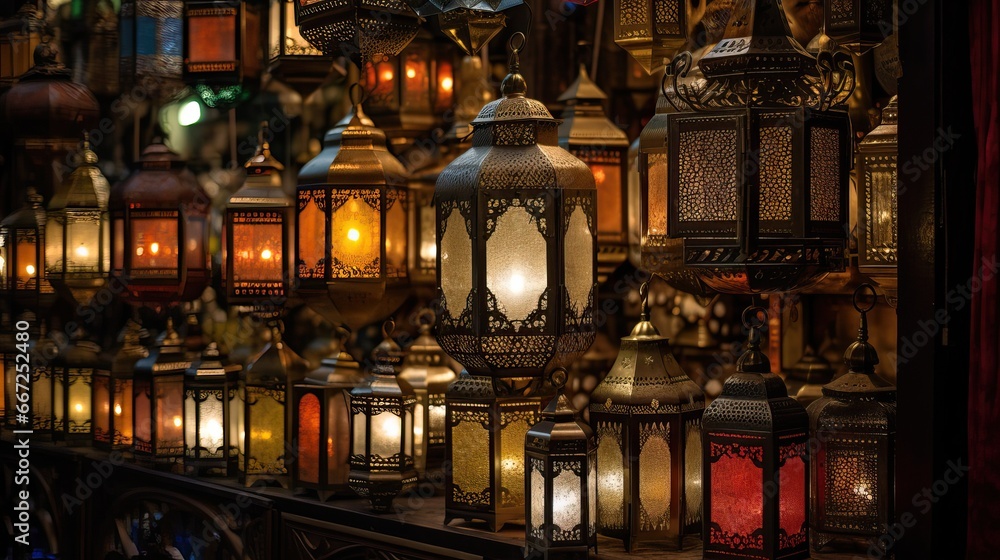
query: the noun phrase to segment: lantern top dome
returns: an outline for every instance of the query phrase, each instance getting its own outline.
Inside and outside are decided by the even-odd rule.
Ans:
[[[531,121],[529,120],[556,122],[544,104],[537,100],[526,97],[527,87],[526,81],[519,71],[519,53],[524,44],[524,34],[519,32],[511,37],[509,45],[512,50],[509,66],[509,72],[501,84],[501,97],[485,105],[472,122],[474,128],[498,122],[513,121]]]
[[[97,207],[103,210],[107,209],[110,190],[110,184],[97,166],[98,158],[95,152],[91,149],[88,133],[84,132],[84,139],[79,154],[80,164],[69,175],[62,189],[56,192],[49,204],[49,211],[61,210],[67,208],[88,208]]]
[[[863,396],[870,396],[894,398],[895,386],[875,374],[875,367],[879,362],[877,351],[869,342],[867,319],[867,312],[874,308],[877,298],[873,285],[865,283],[859,286],[854,295],[854,307],[861,314],[858,338],[845,350],[844,361],[849,371],[823,387],[823,395],[844,398]],[[860,295],[865,291],[869,291],[872,297],[870,305],[865,306],[860,303]]]

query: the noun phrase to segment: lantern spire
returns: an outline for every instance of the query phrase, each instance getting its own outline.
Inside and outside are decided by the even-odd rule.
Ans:
[[[508,98],[517,97],[524,97],[527,91],[527,87],[525,79],[520,73],[519,52],[523,49],[525,42],[525,35],[521,32],[516,32],[511,37],[508,43],[511,53],[509,61],[509,73],[504,79],[501,84],[501,91],[502,95]]]
[[[255,154],[245,165],[248,174],[260,174],[270,170],[282,171],[285,167],[281,163],[272,156],[269,143],[267,139],[270,134],[269,127],[267,121],[262,121],[258,135],[258,146]]]
[[[741,355],[737,363],[737,371],[748,373],[771,373],[771,366],[768,356],[761,349],[761,328],[768,322],[768,313],[764,308],[755,306],[744,310],[742,321],[745,328],[749,330],[747,350]],[[755,323],[753,319],[758,319]]]

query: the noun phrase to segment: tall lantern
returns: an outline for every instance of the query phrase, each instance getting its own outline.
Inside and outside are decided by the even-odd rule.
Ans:
[[[9,85],[30,69],[33,64],[33,54],[35,49],[42,41],[44,23],[34,2],[24,2],[13,17],[0,22],[0,84]]]
[[[824,3],[824,23],[823,32],[839,44],[849,47],[852,51],[861,54],[878,45],[887,37],[893,33],[895,24],[894,11],[895,2],[887,0],[829,0]]]
[[[120,81],[123,92],[139,86],[154,98],[162,99],[169,97],[182,87],[183,59],[183,30],[184,0],[122,0],[119,26],[120,32]]]
[[[133,378],[135,366],[138,361],[148,356],[147,350],[140,344],[141,328],[136,322],[129,320],[120,336],[122,346],[113,354],[109,370],[96,370],[93,380],[93,443],[95,447],[109,450],[131,448],[133,441]]]
[[[384,339],[373,352],[375,364],[368,382],[350,391],[350,405],[352,417],[350,467],[347,484],[359,495],[368,499],[372,509],[377,512],[388,512],[396,496],[415,487],[418,478],[413,463],[413,446],[412,429],[415,400],[412,390],[407,384],[398,382],[398,369],[404,354],[391,337],[395,325],[390,319],[383,328]]]
[[[527,558],[587,559],[591,548],[597,548],[597,454],[594,435],[589,426],[578,418],[578,414],[563,393],[552,399],[541,414],[541,420],[527,432],[524,447],[527,472],[526,476],[525,535]]]
[[[849,371],[823,387],[823,396],[809,406],[810,429],[819,444],[811,457],[812,536],[814,548],[821,549],[833,541],[846,540],[866,551],[879,550],[883,555],[888,553],[882,538],[886,526],[893,522],[895,478],[894,469],[896,414],[896,391],[893,385],[876,375],[875,366],[880,362],[876,350],[868,341],[867,313],[875,306],[875,300],[867,307],[860,306],[859,297],[866,289],[875,297],[874,287],[864,283],[855,293],[854,305],[861,315],[858,338],[845,352],[844,359]]]
[[[418,31],[421,20],[403,0],[298,0],[295,9],[296,22],[302,35],[311,45],[329,55],[342,55],[348,57],[360,67],[367,61],[376,62],[386,56],[396,56],[411,41]]]
[[[437,256],[442,310],[437,332],[439,345],[473,375],[460,378],[448,393],[447,457],[453,467],[446,479],[446,521],[457,518],[486,520],[494,530],[524,513],[522,437],[540,414],[542,376],[580,356],[594,341],[596,210],[594,179],[589,167],[558,146],[558,123],[541,103],[525,96],[527,86],[519,71],[518,53],[525,39],[519,32],[512,37],[510,72],[501,85],[503,97],[486,105],[473,122],[473,146],[442,171],[436,184],[435,201],[439,227]],[[492,411],[500,416],[482,417]]]
[[[173,328],[172,320],[168,318],[167,327],[158,337],[148,356],[136,362],[133,386],[134,441],[133,447],[138,462],[167,464],[179,462],[184,453],[184,374],[191,363],[186,357],[182,339]]]
[[[616,0],[614,5],[615,21],[614,33],[615,43],[626,51],[650,74],[660,68],[665,58],[669,59],[685,45],[689,26],[696,22],[689,22],[689,13],[691,2],[687,0]]]
[[[563,121],[559,128],[559,145],[588,165],[594,177],[597,190],[597,204],[599,208],[597,224],[598,254],[598,281],[603,283],[627,257],[628,168],[627,161],[629,142],[626,133],[608,119],[601,105],[608,97],[590,78],[586,71],[585,66],[581,64],[577,80],[559,97],[559,101],[567,103],[561,117]]]
[[[100,375],[106,375],[110,365],[106,357],[101,355],[101,347],[86,338],[81,328],[72,334],[72,344],[58,353],[52,360],[51,365],[53,376],[53,438],[73,444],[90,443],[92,436],[92,390],[93,378],[98,370],[106,370]]]
[[[270,0],[267,59],[269,62],[267,70],[271,76],[292,87],[305,98],[314,91],[324,81],[331,70],[333,59],[309,43],[301,34],[295,21],[295,6],[299,0]]]
[[[167,304],[196,299],[209,284],[210,270],[207,252],[209,228],[208,219],[210,200],[181,159],[157,138],[144,151],[135,171],[112,191],[109,204],[112,224],[112,279],[124,286],[123,299],[133,303]]]
[[[29,189],[28,204],[0,221],[0,285],[4,297],[15,314],[20,313],[24,308],[35,310],[47,309],[53,302],[55,293],[45,273],[45,235],[47,220],[40,195]]]
[[[898,147],[897,133],[898,111],[897,98],[893,99],[883,111],[881,124],[869,133],[860,143],[857,156],[858,200],[858,246],[859,270],[873,280],[882,291],[890,305],[895,306],[897,299],[897,251],[898,247],[897,226],[898,213],[897,196],[897,175]]]
[[[809,420],[802,405],[791,399],[781,378],[771,372],[767,355],[760,349],[761,327],[767,323],[767,312],[762,308],[748,308],[744,313],[743,324],[750,331],[747,351],[737,361],[736,372],[725,381],[721,395],[706,408],[702,419],[703,441],[703,477],[704,513],[703,554],[706,559],[756,558],[761,559],[800,559],[809,557],[808,527],[809,483],[807,445],[809,434]],[[759,321],[752,325],[750,313]]]
[[[257,87],[262,68],[260,13],[256,4],[252,2],[234,2],[226,0],[185,0],[184,5],[184,80],[190,84],[195,84],[203,100],[211,107],[223,106],[232,107],[249,97],[249,88]]]
[[[643,300],[642,316],[629,337],[622,338],[619,354],[613,367],[591,395],[590,418],[597,435],[597,453],[600,465],[596,486],[598,506],[596,522],[600,534],[622,539],[628,551],[634,550],[640,540],[669,540],[680,549],[686,535],[700,533],[702,517],[701,417],[705,407],[705,397],[701,388],[687,376],[673,356],[669,343],[649,320],[647,301],[648,284],[641,288]]]
[[[236,457],[233,443],[236,420],[231,409],[236,397],[235,383],[240,369],[239,365],[227,363],[220,353],[216,342],[212,342],[203,351],[199,360],[191,364],[184,375],[184,458],[185,470],[201,475],[210,474],[227,476]]]

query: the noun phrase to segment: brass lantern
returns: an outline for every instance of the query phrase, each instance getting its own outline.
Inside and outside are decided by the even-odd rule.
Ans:
[[[898,216],[897,193],[898,178],[897,174],[898,146],[897,133],[898,111],[897,99],[893,99],[883,111],[881,124],[869,133],[860,143],[857,156],[858,202],[858,248],[859,270],[873,280],[882,291],[890,305],[895,306],[897,299],[897,222]]]
[[[270,0],[267,59],[269,63],[267,70],[272,77],[290,86],[300,93],[304,99],[323,83],[330,72],[334,58],[326,55],[307,41],[301,34],[295,21],[295,5],[299,0]]]
[[[208,106],[230,108],[249,98],[251,88],[258,87],[262,66],[261,43],[261,17],[257,5],[252,2],[232,2],[228,0],[185,0],[184,5],[184,81],[195,86],[201,97]]]
[[[767,312],[760,307],[746,309],[743,319],[744,325],[750,331],[748,349],[737,361],[736,372],[725,381],[721,395],[706,408],[702,420],[703,446],[703,483],[704,509],[703,554],[706,559],[756,558],[767,559],[800,559],[809,557],[808,526],[809,480],[807,448],[809,433],[809,420],[802,405],[791,399],[781,378],[771,372],[767,355],[760,349],[761,327],[767,323]],[[758,321],[751,325],[751,314]]]
[[[403,358],[402,349],[390,338],[395,325],[390,319],[383,328],[384,340],[372,351],[375,361],[369,381],[350,391],[350,406],[352,418],[350,466],[348,481],[350,488],[369,501],[371,508],[377,512],[388,512],[396,496],[416,487],[417,475],[414,468],[412,428],[415,399],[412,390],[407,384],[399,382],[397,369]]]
[[[93,379],[97,370],[105,370],[104,376],[110,367],[106,356],[102,356],[100,346],[88,339],[82,329],[76,329],[71,338],[71,344],[59,352],[51,361],[53,381],[53,421],[52,425],[53,439],[57,441],[65,441],[71,444],[90,443],[92,438],[92,406],[93,402],[92,389]]]
[[[563,122],[559,125],[559,145],[588,165],[594,177],[597,191],[597,204],[599,208],[597,224],[598,256],[598,281],[603,283],[627,257],[627,230],[628,170],[627,161],[629,142],[626,133],[608,119],[604,113],[602,104],[608,97],[590,78],[585,68],[581,63],[578,78],[558,99],[567,105],[561,116]]]
[[[135,171],[112,191],[109,204],[112,224],[112,280],[126,288],[121,297],[127,302],[168,304],[180,301],[189,301],[199,297],[209,282],[210,272],[207,250],[209,230],[208,217],[210,200],[180,158],[157,138],[144,151]]]
[[[184,454],[184,375],[191,362],[186,358],[183,341],[173,327],[172,320],[168,318],[167,327],[158,337],[147,357],[136,362],[133,384],[133,412],[134,416],[133,447],[137,461],[145,463],[178,463]]]
[[[499,2],[500,6],[496,10],[486,9],[478,9],[489,4],[472,1],[461,2],[457,4],[474,4],[477,9],[472,9],[465,7],[460,7],[438,14],[438,21],[441,31],[463,50],[468,56],[475,56],[479,54],[480,50],[505,28],[507,16],[500,11],[520,4],[523,0],[508,0]]]
[[[596,484],[598,507],[596,522],[600,534],[622,539],[627,551],[633,551],[640,540],[668,540],[680,549],[685,536],[700,532],[702,519],[701,417],[705,406],[705,397],[701,388],[688,377],[674,358],[667,338],[661,336],[649,319],[647,301],[648,284],[640,289],[643,300],[642,315],[630,336],[623,338],[615,364],[591,395],[590,420],[596,431],[598,456],[600,467]]]
[[[108,212],[109,184],[97,166],[97,155],[90,149],[89,136],[85,134],[83,148],[80,153],[81,163],[70,175],[48,205],[48,220],[46,226],[46,273],[52,283],[78,304],[87,305],[95,294],[106,284],[110,266],[110,228]]]
[[[184,0],[123,0],[121,4],[119,28],[120,36],[120,82],[123,91],[140,88],[154,98],[163,99],[171,96],[182,88],[183,58],[183,30]]]
[[[660,68],[665,58],[669,59],[685,45],[689,26],[693,25],[693,21],[689,22],[690,0],[616,0],[614,5],[615,21],[614,33],[615,43],[626,51],[650,74]]]
[[[54,291],[45,273],[45,234],[47,218],[42,205],[42,198],[29,188],[28,204],[4,219],[0,223],[0,288],[12,311],[19,314],[24,309],[40,310],[48,308],[54,301]]]
[[[525,482],[525,537],[527,558],[587,559],[591,548],[597,548],[597,454],[594,434],[588,425],[578,418],[578,414],[563,393],[552,399],[541,414],[541,420],[527,432],[524,447],[527,474]]]
[[[841,45],[848,47],[859,55],[882,43],[884,39],[893,34],[895,22],[894,11],[895,2],[888,0],[827,0],[824,4],[824,22],[823,32]]]
[[[236,417],[231,411],[236,397],[236,382],[240,366],[228,363],[220,353],[217,343],[211,342],[205,349],[198,360],[191,364],[186,371],[184,381],[184,460],[185,470],[200,475],[210,474],[228,476],[236,458],[234,445]]]
[[[887,525],[893,523],[895,478],[894,469],[896,418],[896,388],[874,372],[879,360],[876,350],[868,341],[867,313],[875,306],[874,289],[870,284],[864,284],[855,291],[854,306],[861,314],[858,338],[845,352],[844,359],[849,371],[823,387],[823,396],[808,407],[812,435],[819,443],[815,449],[811,447],[811,522],[813,545],[819,550],[833,541],[844,540],[865,551],[878,550],[883,555],[888,553],[882,537]],[[870,306],[862,307],[858,298],[867,289],[873,297]]]
[[[15,15],[10,18],[0,22],[0,84],[10,85],[33,66],[33,56],[35,48],[42,42],[44,23],[34,2],[24,2]]]
[[[140,344],[141,327],[137,322],[129,320],[120,336],[121,345],[112,357],[109,369],[95,371],[92,388],[93,396],[93,443],[95,447],[109,450],[131,448],[133,441],[133,378],[135,365],[139,360],[148,356],[147,350]]]
[[[302,35],[311,45],[327,54],[346,56],[360,67],[367,61],[376,62],[386,56],[396,56],[413,38],[419,29],[420,19],[403,0],[385,0],[376,2],[372,0],[298,0],[295,9],[296,22]]]

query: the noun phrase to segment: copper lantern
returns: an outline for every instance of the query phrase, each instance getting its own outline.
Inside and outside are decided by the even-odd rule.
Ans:
[[[240,366],[235,364],[229,364],[218,348],[217,343],[212,342],[205,349],[198,360],[192,363],[186,371],[184,381],[184,470],[200,475],[210,474],[228,476],[236,458],[234,445],[236,416],[231,412],[236,396],[236,382]]]
[[[133,383],[134,367],[139,360],[148,356],[148,351],[140,344],[141,328],[135,321],[128,321],[120,336],[121,345],[113,355],[109,369],[95,371],[92,387],[93,397],[93,442],[95,447],[106,449],[129,449],[133,443]]]
[[[371,0],[298,0],[295,8],[296,22],[303,37],[316,48],[330,55],[341,55],[349,58],[361,67],[367,61],[378,61],[384,57],[397,55],[416,35],[421,20],[403,0],[385,0],[376,2]]]
[[[121,4],[119,28],[120,36],[120,82],[123,90],[139,88],[155,98],[162,99],[169,97],[182,88],[183,58],[183,30],[184,0],[123,0]]]
[[[897,231],[898,209],[897,199],[898,177],[897,172],[898,150],[897,130],[898,114],[898,101],[894,98],[883,111],[881,124],[865,136],[859,145],[857,154],[858,202],[858,269],[876,283],[891,305],[895,306],[897,298],[897,258],[898,240]]]
[[[232,107],[249,97],[249,88],[257,87],[262,68],[261,41],[261,17],[256,2],[233,2],[226,0],[185,0],[184,5],[184,81],[195,86],[205,103],[211,107]]]
[[[134,416],[133,447],[137,461],[145,463],[172,463],[181,461],[184,453],[184,375],[191,362],[186,358],[182,339],[173,328],[172,320],[168,319],[167,327],[158,337],[148,356],[136,362],[133,384],[133,412]]]
[[[3,296],[13,313],[18,314],[25,309],[38,310],[48,307],[54,300],[55,293],[45,273],[45,235],[47,220],[40,196],[30,189],[27,205],[0,221],[0,281]]]
[[[839,44],[849,47],[855,52],[862,53],[880,44],[886,38],[894,33],[895,20],[894,11],[895,2],[888,0],[826,0],[824,4],[824,22],[823,32]]]

